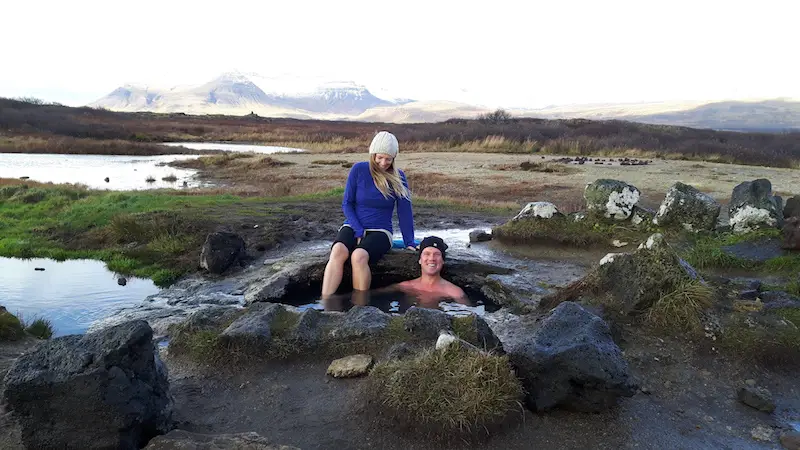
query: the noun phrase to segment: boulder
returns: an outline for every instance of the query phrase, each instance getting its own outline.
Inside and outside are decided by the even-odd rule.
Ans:
[[[782,200],[772,195],[771,181],[764,179],[757,179],[757,180],[740,183],[733,190],[728,208],[730,225],[735,233],[745,233],[760,228],[768,228],[781,227],[783,221]]]
[[[694,280],[702,281],[695,269],[680,257],[659,232],[652,235],[632,253],[609,253],[601,259],[598,266],[590,273],[555,293],[544,297],[540,303],[541,308],[551,308],[563,301],[575,299],[585,292],[591,292],[598,295],[609,294],[618,305],[618,310],[626,314],[639,313],[649,308],[665,293],[672,292],[684,283]]]
[[[383,312],[375,306],[357,306],[352,307],[345,315],[341,324],[330,331],[330,336],[335,339],[339,339],[362,338],[376,336],[382,334],[389,324],[391,316]]]
[[[166,369],[155,351],[152,330],[145,321],[137,320],[111,327],[95,333],[59,337],[43,343],[34,350],[20,357],[6,375],[4,399],[21,426],[22,440],[28,448],[139,449],[155,436],[169,431],[173,425],[171,418],[172,405]]]
[[[668,191],[656,215],[653,219],[653,223],[660,226],[680,226],[689,231],[712,230],[716,225],[721,208],[720,204],[710,196],[701,192],[695,188],[677,181]]]
[[[248,343],[257,344],[267,344],[271,339],[272,335],[271,330],[272,322],[278,314],[284,311],[284,306],[274,303],[257,303],[252,305],[240,316],[229,325],[221,334],[221,338],[228,342]]]
[[[412,306],[404,314],[403,321],[405,329],[416,336],[428,339],[437,339],[441,330],[451,330],[451,318],[444,312],[438,309],[424,308]]]
[[[800,196],[796,196],[788,199],[787,200],[783,210],[783,214],[784,218],[796,217],[800,217]]]
[[[549,219],[555,217],[562,217],[564,216],[553,203],[547,202],[530,202],[511,220],[514,221],[524,219],[534,218],[539,219]]]
[[[231,434],[205,434],[190,432],[182,430],[173,430],[166,434],[152,439],[144,450],[220,450],[225,449],[248,450],[300,450],[296,447],[274,444],[255,432],[250,432]]]
[[[637,203],[640,197],[640,191],[635,187],[622,181],[607,179],[599,179],[594,182],[586,185],[584,192],[584,196],[588,211],[605,218],[617,220],[625,220],[630,218],[634,207]]]
[[[782,230],[782,235],[783,237],[781,246],[783,249],[794,250],[800,250],[800,217],[791,217],[785,220]]]
[[[503,345],[525,387],[527,405],[532,410],[539,411],[560,407],[582,411],[600,411],[614,405],[621,396],[632,396],[638,387],[631,380],[628,366],[619,348],[612,339],[609,327],[601,318],[591,313],[576,303],[563,302],[545,316],[537,328],[532,329],[529,321],[504,340]]]
[[[483,230],[474,230],[469,233],[469,241],[472,243],[480,242],[484,242],[492,240],[492,235]]]
[[[234,233],[223,231],[218,231],[208,235],[201,251],[200,260],[200,267],[209,272],[215,274],[222,274],[236,262],[240,258],[246,254],[245,249],[245,242],[241,237]]]

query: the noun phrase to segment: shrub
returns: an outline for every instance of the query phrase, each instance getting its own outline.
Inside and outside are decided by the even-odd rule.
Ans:
[[[37,318],[27,325],[25,329],[28,333],[40,339],[48,339],[52,337],[54,333],[54,329],[50,320],[43,318]]]
[[[18,340],[24,336],[24,330],[22,324],[18,318],[9,312],[4,307],[0,307],[0,341],[7,341]]]

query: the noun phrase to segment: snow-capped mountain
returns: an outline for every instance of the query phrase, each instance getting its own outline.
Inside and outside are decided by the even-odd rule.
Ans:
[[[128,85],[118,88],[106,96],[94,102],[90,106],[122,111],[141,111],[233,114],[254,112],[258,114],[305,116],[317,114],[332,115],[358,115],[374,107],[392,105],[396,103],[375,97],[366,87],[350,82],[322,82],[316,85],[290,86],[276,82],[281,80],[272,79],[230,71],[200,86],[185,88],[157,89]]]

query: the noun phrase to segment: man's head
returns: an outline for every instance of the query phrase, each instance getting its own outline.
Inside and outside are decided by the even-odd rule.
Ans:
[[[434,236],[428,236],[422,240],[419,247],[420,255],[419,264],[421,265],[422,273],[428,275],[438,275],[444,266],[445,252],[448,247],[441,238]]]

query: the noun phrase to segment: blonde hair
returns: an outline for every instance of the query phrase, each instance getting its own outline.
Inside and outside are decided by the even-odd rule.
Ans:
[[[399,174],[399,170],[395,169],[394,161],[386,171],[380,169],[375,160],[376,154],[370,154],[369,163],[370,173],[377,189],[383,194],[384,198],[399,195],[400,198],[410,199],[410,191],[403,183]]]

